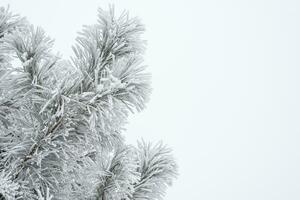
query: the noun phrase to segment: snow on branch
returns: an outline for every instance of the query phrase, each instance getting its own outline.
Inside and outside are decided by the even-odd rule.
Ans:
[[[177,177],[177,165],[171,153],[171,150],[161,143],[158,143],[154,145],[143,141],[138,143],[138,154],[139,164],[138,171],[141,175],[141,176],[138,182],[136,182],[134,187],[135,189],[133,196],[133,200],[155,200],[162,199],[165,193],[166,187],[172,184],[173,179]]]
[[[9,7],[5,8],[4,7],[0,7],[0,39],[2,39],[3,38],[5,34],[10,34],[10,33],[23,27],[24,27],[25,19],[26,18],[22,18],[18,15],[13,14],[9,11]]]
[[[129,18],[128,12],[124,12],[117,18],[114,16],[114,8],[112,6],[108,12],[101,9],[98,10],[98,23],[90,26],[85,26],[79,37],[76,39],[77,43],[73,48],[75,55],[72,60],[75,66],[81,70],[84,77],[86,77],[84,82],[83,89],[88,90],[90,84],[98,77],[102,70],[114,63],[115,61],[124,57],[131,56],[134,54],[139,54],[143,53],[144,47],[144,43],[140,36],[144,31],[144,27],[137,18]]]
[[[40,28],[35,28],[31,25],[24,31],[16,31],[12,34],[6,37],[3,42],[2,49],[14,52],[21,62],[24,68],[24,71],[30,73],[32,76],[38,72],[37,65],[41,60],[45,60],[52,56],[50,52],[53,45],[53,40],[46,36],[44,31]]]
[[[136,149],[126,144],[123,134],[129,113],[144,109],[151,91],[150,84],[150,76],[147,72],[142,57],[145,45],[140,35],[144,32],[144,27],[137,18],[130,18],[126,11],[117,18],[113,6],[107,12],[99,8],[97,24],[86,26],[76,39],[77,43],[73,48],[75,54],[71,61],[63,60],[52,53],[53,40],[49,38],[41,28],[36,28],[8,10],[1,7],[0,12],[0,193],[0,199],[37,200],[66,200],[70,199],[87,200],[127,200],[158,199],[162,198],[166,188],[177,174],[177,166],[168,148],[161,144],[153,145],[141,142]]]
[[[103,167],[107,173],[106,176],[102,176],[102,183],[97,185],[97,196],[103,199],[109,200],[122,199],[128,199],[132,198],[132,194],[134,189],[132,184],[137,181],[139,177],[139,173],[136,171],[137,165],[135,161],[135,153],[133,148],[129,146],[122,146],[117,148],[115,151],[110,154],[110,158],[107,163],[105,163]]]
[[[19,187],[20,187],[18,183],[16,183],[11,180],[11,176],[8,175],[10,174],[5,174],[5,172],[3,171],[1,172],[0,173],[0,199],[11,200],[15,200],[15,196],[21,194],[19,191]]]

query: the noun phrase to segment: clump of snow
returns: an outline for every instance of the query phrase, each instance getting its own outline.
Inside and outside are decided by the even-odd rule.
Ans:
[[[26,62],[24,62],[21,64],[25,67],[30,66],[28,65],[32,62],[33,58],[29,58],[31,59],[24,61]]]

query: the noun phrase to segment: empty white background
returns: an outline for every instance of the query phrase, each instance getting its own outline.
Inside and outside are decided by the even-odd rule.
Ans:
[[[125,9],[129,10],[132,16],[139,16],[147,28],[144,38],[148,41],[148,49],[145,56],[146,63],[153,76],[153,94],[146,110],[131,117],[125,134],[130,144],[141,138],[151,141],[162,140],[173,148],[175,156],[178,162],[180,175],[171,188],[167,192],[165,200],[300,200],[300,194],[300,73],[300,2],[296,0],[212,0],[208,1],[192,0],[123,0],[116,1],[90,0],[51,0],[47,1],[29,0],[1,0],[1,6],[9,4],[12,10],[27,17],[29,21],[44,28],[49,35],[56,40],[55,49],[67,59],[72,53],[71,48],[77,33],[84,24],[96,23],[97,7],[108,8],[108,3],[114,3],[118,11]]]

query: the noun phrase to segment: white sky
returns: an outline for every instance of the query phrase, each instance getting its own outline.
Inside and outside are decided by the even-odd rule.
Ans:
[[[97,7],[108,8],[109,1],[115,4],[117,10],[128,9],[132,16],[139,15],[147,29],[145,37],[148,41],[148,49],[145,58],[153,77],[153,93],[147,109],[143,112],[132,117],[126,135],[128,142],[133,143],[140,138],[152,141],[162,140],[174,149],[174,153],[179,165],[180,176],[168,191],[165,200],[278,200],[300,200],[300,194],[300,125],[300,78],[300,55],[300,2],[296,0],[212,0],[208,1],[192,0],[121,0],[117,1],[84,0],[51,0],[47,1],[29,0],[1,0],[2,5],[10,4],[12,10],[26,16],[34,24],[43,27],[50,36],[56,39],[56,47],[66,58],[71,55],[71,48],[77,33],[84,24],[91,24],[96,21]]]

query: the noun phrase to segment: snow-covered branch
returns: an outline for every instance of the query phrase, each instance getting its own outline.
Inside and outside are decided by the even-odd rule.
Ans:
[[[62,59],[52,53],[53,40],[49,38],[41,28],[35,28],[21,18],[12,14],[6,9],[0,7],[0,145],[0,198],[25,200],[29,199],[42,200],[92,199],[111,200],[136,199],[158,199],[162,197],[166,187],[176,175],[177,167],[168,149],[161,145],[152,146],[142,142],[137,149],[127,145],[122,134],[129,113],[144,109],[151,91],[150,86],[150,75],[146,72],[146,68],[142,63],[142,55],[145,47],[140,35],[144,32],[144,27],[137,18],[130,18],[126,11],[116,18],[113,7],[108,11],[99,10],[97,25],[86,26],[77,39],[77,43],[73,48],[75,55],[70,62]]]

